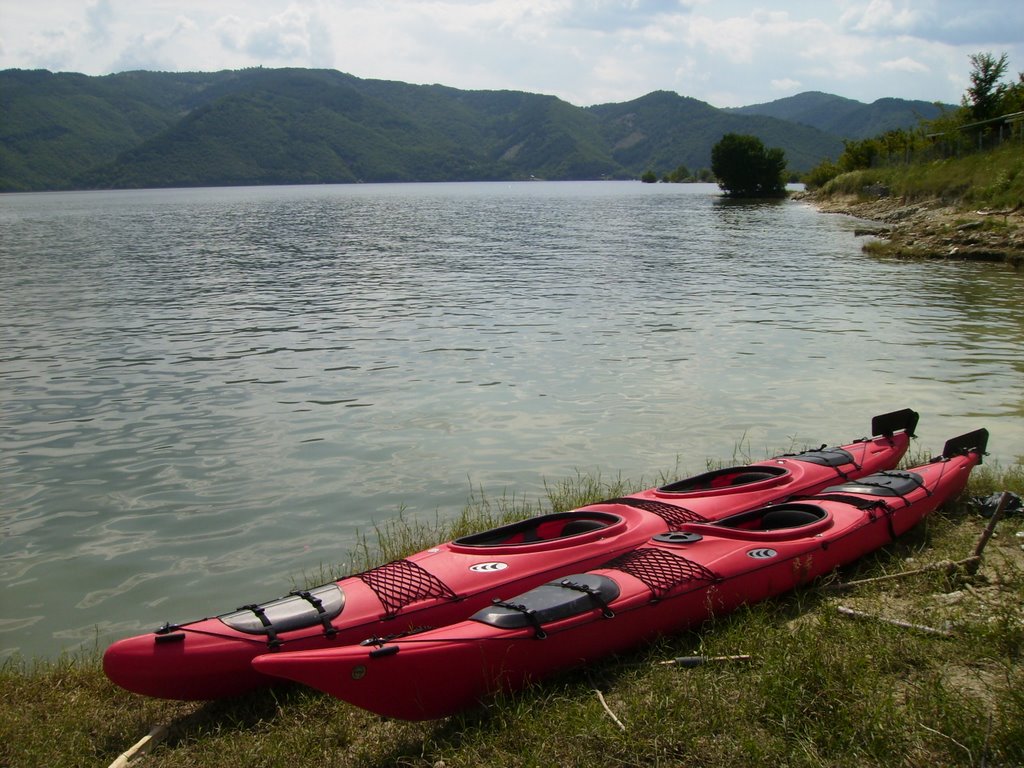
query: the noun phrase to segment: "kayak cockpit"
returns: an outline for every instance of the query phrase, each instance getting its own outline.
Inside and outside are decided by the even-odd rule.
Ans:
[[[833,520],[826,510],[814,504],[802,503],[787,503],[736,514],[714,523],[693,523],[684,525],[682,533],[716,536],[722,538],[749,538],[779,540],[804,537],[816,534],[832,526]]]
[[[486,548],[530,545],[539,543],[564,541],[568,544],[593,538],[584,535],[595,531],[611,532],[624,526],[624,518],[610,513],[584,510],[543,515],[456,539],[452,543],[453,548]]]
[[[737,466],[715,470],[659,487],[656,493],[672,495],[698,493],[703,495],[716,492],[748,491],[756,484],[768,487],[781,481],[790,472],[783,466],[763,465],[765,466]]]
[[[720,521],[716,526],[742,530],[765,531],[773,531],[802,528],[827,519],[827,512],[822,508],[808,504],[787,504],[735,515]]]
[[[843,447],[823,447],[780,457],[780,464],[762,464],[730,467],[711,471],[659,487],[655,492],[659,495],[673,496],[697,493],[702,495],[744,492],[772,487],[785,481],[791,472],[785,465],[784,459],[833,468],[855,463],[855,457]]]

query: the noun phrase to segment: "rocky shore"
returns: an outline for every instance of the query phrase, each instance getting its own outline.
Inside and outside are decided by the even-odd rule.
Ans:
[[[885,195],[884,191],[866,198],[851,196],[820,196],[814,193],[804,193],[797,197],[825,212],[847,214],[870,221],[859,233],[871,237],[864,246],[866,251],[879,255],[915,258],[939,258],[1004,262],[1019,270],[1024,264],[1024,209],[1020,206],[1008,211],[969,210],[937,200],[911,201]]]

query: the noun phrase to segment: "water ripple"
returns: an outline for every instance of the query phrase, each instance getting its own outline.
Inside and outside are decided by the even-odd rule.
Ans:
[[[818,214],[802,204],[736,205],[722,201],[713,186],[539,183],[178,190],[4,196],[0,238],[0,586],[3,596],[0,655],[19,649],[45,654],[282,593],[299,574],[347,560],[355,531],[397,514],[457,514],[473,484],[492,492],[541,493],[544,481],[591,467],[647,478],[679,461],[697,471],[708,457],[729,458],[740,440],[754,454],[861,434],[872,414],[907,405],[922,411],[921,442],[930,451],[957,432],[989,426],[994,460],[1010,461],[1024,451],[1024,318],[1018,302],[1024,276],[996,265],[876,262],[861,255],[852,220]]]

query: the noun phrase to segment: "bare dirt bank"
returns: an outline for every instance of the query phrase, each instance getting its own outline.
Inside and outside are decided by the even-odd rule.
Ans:
[[[876,222],[875,226],[866,225],[861,234],[874,236],[864,246],[866,251],[880,255],[919,258],[945,258],[1005,262],[1018,269],[1024,265],[1024,210],[1020,206],[1008,211],[967,210],[936,200],[909,201],[898,197],[880,195],[867,198],[855,196],[819,196],[814,193],[804,193],[796,197],[827,213],[841,213]]]

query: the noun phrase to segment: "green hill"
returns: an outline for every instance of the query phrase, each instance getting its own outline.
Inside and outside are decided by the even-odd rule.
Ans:
[[[933,120],[947,110],[954,110],[954,106],[922,101],[913,101],[891,98],[880,99],[870,104],[821,92],[806,92],[794,96],[770,102],[725,110],[733,114],[749,116],[761,115],[810,126],[844,139],[860,139],[873,137],[891,130],[916,126],[922,120]]]
[[[823,130],[766,115],[725,110],[663,90],[629,102],[580,108],[552,96],[509,91],[466,91],[448,87],[363,79],[332,70],[258,68],[207,73],[128,72],[101,77],[11,69],[0,73],[0,191],[61,189],[451,180],[636,178],[649,168],[662,174],[684,164],[695,170],[710,166],[710,148],[726,133],[754,134],[768,146],[784,148],[790,168],[801,172],[842,151],[840,138]]]
[[[694,169],[710,166],[711,149],[727,132],[756,135],[768,146],[784,148],[790,168],[811,167],[823,158],[837,156],[842,150],[842,141],[819,130],[769,117],[734,115],[695,99],[682,97],[672,92],[658,91],[627,103],[602,105],[589,108],[598,118],[611,145],[613,158],[634,174],[640,174],[646,169],[670,169],[682,164]]]

